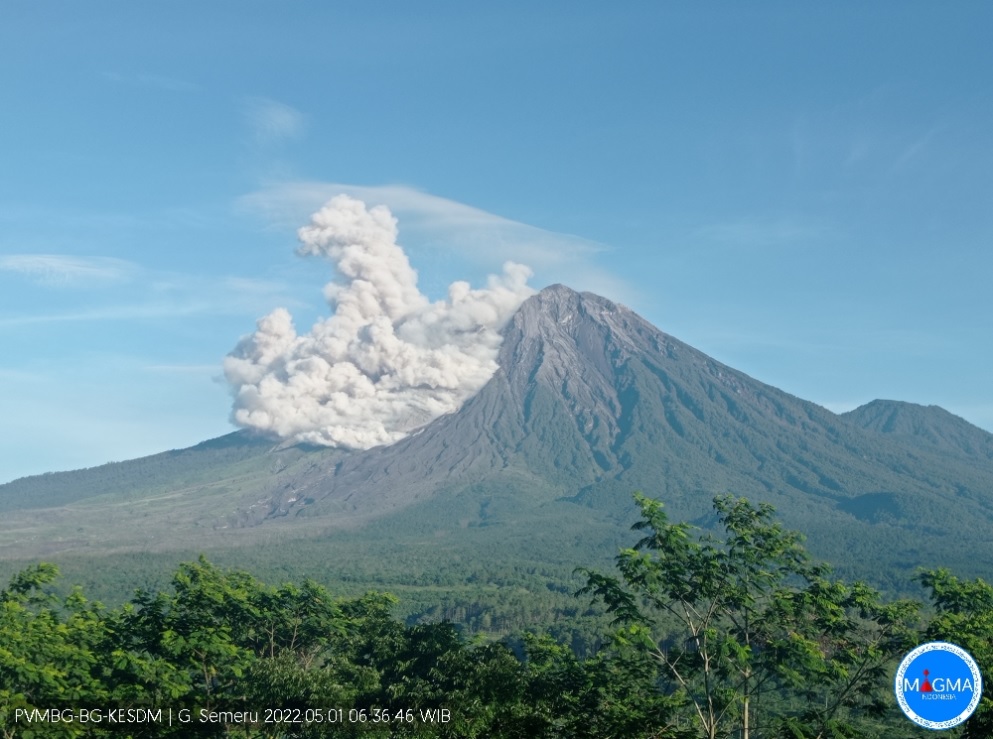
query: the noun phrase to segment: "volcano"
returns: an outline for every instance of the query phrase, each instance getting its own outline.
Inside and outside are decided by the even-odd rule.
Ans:
[[[920,565],[959,565],[968,573],[991,574],[977,552],[993,544],[993,436],[939,408],[879,400],[841,416],[751,378],[660,331],[627,308],[596,295],[554,285],[527,300],[504,329],[498,370],[489,382],[456,412],[437,419],[396,444],[360,451],[291,445],[239,432],[186,449],[84,470],[26,478],[0,486],[0,556],[192,546],[284,536],[328,536],[343,529],[374,538],[384,529],[397,536],[465,530],[513,532],[514,537],[541,537],[557,527],[570,526],[575,546],[582,547],[583,531],[623,530],[630,524],[634,489],[662,499],[671,518],[709,526],[713,497],[727,493],[773,504],[788,527],[804,531],[815,554],[855,569],[890,567],[905,573]]]

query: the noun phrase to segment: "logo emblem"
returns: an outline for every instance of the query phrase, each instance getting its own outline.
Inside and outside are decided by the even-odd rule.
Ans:
[[[971,655],[959,646],[945,642],[930,642],[917,647],[906,655],[900,664],[895,677],[895,693],[900,708],[911,721],[922,727],[930,729],[948,729],[960,724],[970,717],[979,704],[982,693],[982,678],[978,667]]]

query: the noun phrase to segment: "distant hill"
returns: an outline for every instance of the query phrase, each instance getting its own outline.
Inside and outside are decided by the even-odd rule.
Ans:
[[[923,406],[907,402],[887,400],[875,400],[840,416],[846,420],[866,430],[893,436],[909,443],[918,444],[922,447],[964,456],[976,460],[993,460],[993,435],[977,427],[937,406]]]
[[[253,437],[245,432],[235,432],[186,449],[169,451],[146,457],[68,472],[55,472],[19,479],[0,487],[0,513],[17,510],[54,508],[96,496],[131,495],[138,489],[147,491],[160,484],[171,490],[183,484],[184,480],[193,481],[198,473],[207,469],[210,476],[228,467],[256,457],[274,448],[276,444],[269,440]]]
[[[637,488],[664,500],[672,517],[709,525],[712,496],[728,492],[774,504],[787,525],[806,532],[813,551],[849,571],[883,581],[906,579],[917,566],[950,565],[968,573],[992,575],[993,565],[975,554],[993,546],[993,436],[940,409],[878,400],[842,416],[753,379],[662,332],[628,309],[592,294],[553,285],[527,301],[505,329],[497,374],[457,412],[440,418],[397,444],[356,452],[280,444],[237,433],[184,450],[86,470],[21,479],[0,487],[0,557],[252,546],[288,539],[344,536],[403,558],[406,544],[437,548],[440,556],[512,557],[544,547],[546,557],[580,564],[594,549],[600,556],[628,539],[633,512],[630,493]]]

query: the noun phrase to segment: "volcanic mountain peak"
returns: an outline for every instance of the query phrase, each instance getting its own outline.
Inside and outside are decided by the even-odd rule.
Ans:
[[[584,323],[600,324],[611,330],[621,340],[628,339],[627,334],[633,321],[657,331],[626,307],[590,292],[578,292],[559,283],[544,289],[524,302],[511,321],[519,336],[528,339],[540,337],[547,339],[562,338],[566,345],[577,337]],[[512,340],[505,343],[513,343],[513,336],[507,336]]]
[[[527,300],[521,307],[513,320],[526,328],[526,333],[536,333],[551,326],[566,327],[584,316],[602,319],[619,312],[631,313],[628,309],[598,295],[588,292],[578,292],[562,284],[555,284],[545,288]]]
[[[972,562],[969,541],[993,541],[993,437],[939,409],[879,401],[840,417],[819,406],[762,383],[663,333],[628,309],[599,296],[554,285],[529,298],[503,329],[497,372],[460,410],[440,417],[397,443],[361,451],[266,444],[235,435],[221,449],[208,445],[51,479],[34,478],[0,486],[0,509],[27,511],[34,507],[60,506],[74,523],[88,510],[98,528],[109,510],[120,516],[131,514],[113,501],[134,498],[135,480],[146,487],[138,513],[159,505],[171,529],[235,537],[234,531],[263,525],[328,530],[398,515],[413,532],[415,519],[432,536],[446,527],[499,526],[541,537],[539,521],[582,520],[589,528],[631,517],[630,492],[639,489],[663,499],[674,520],[706,520],[713,496],[730,492],[774,504],[788,525],[804,530],[822,556],[837,560],[867,553],[866,543],[878,536],[892,561],[913,568],[925,554]],[[139,531],[144,519],[126,524]],[[87,495],[93,504],[75,505]]]
[[[563,285],[557,284],[546,288],[525,302],[504,330],[504,340],[498,360],[502,371],[510,377],[512,385],[519,388],[537,381],[556,386],[579,379],[596,383],[597,379],[612,385],[616,368],[632,355],[648,349],[662,349],[664,335],[627,308],[592,293],[575,291]]]

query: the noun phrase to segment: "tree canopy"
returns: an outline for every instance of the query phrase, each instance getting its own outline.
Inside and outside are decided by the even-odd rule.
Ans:
[[[711,534],[669,520],[660,502],[637,493],[639,540],[618,554],[615,575],[583,569],[586,584],[578,594],[602,602],[615,622],[596,654],[581,654],[549,634],[534,630],[497,641],[468,638],[453,622],[408,623],[395,618],[396,598],[382,592],[341,599],[313,581],[267,585],[246,572],[222,570],[203,558],[179,566],[166,590],[136,592],[128,602],[111,609],[88,599],[79,588],[62,597],[52,594],[58,570],[45,563],[22,570],[0,593],[0,736],[5,737],[327,737],[669,737],[673,739],[903,737],[919,735],[897,710],[889,688],[897,657],[923,640],[951,640],[970,651],[988,675],[993,664],[993,588],[981,580],[965,581],[940,568],[919,575],[932,604],[886,600],[864,583],[836,579],[827,566],[812,561],[799,534],[783,529],[771,507],[728,496],[714,499],[717,526]],[[979,711],[957,732],[968,739],[993,736],[993,698],[988,681]]]

